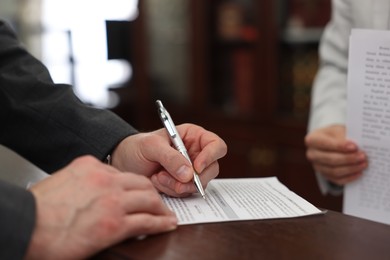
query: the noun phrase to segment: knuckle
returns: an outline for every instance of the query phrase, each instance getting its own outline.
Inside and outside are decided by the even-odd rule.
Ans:
[[[118,231],[122,229],[122,225],[120,219],[122,218],[119,218],[116,216],[112,214],[113,215],[106,215],[100,218],[97,223],[99,227],[99,229],[103,236],[110,235],[117,233]]]
[[[102,205],[106,208],[109,208],[113,206],[120,205],[121,197],[118,193],[111,190],[111,192],[106,195],[104,199],[102,201],[104,205]]]

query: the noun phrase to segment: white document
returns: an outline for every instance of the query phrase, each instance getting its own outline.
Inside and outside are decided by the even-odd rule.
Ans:
[[[218,222],[267,219],[286,218],[298,217],[325,213],[320,210],[290,190],[285,186],[275,177],[269,177],[265,178],[248,178],[226,179],[214,179],[208,185],[206,191],[206,200],[203,199],[200,194],[194,194],[190,197],[184,198],[174,198],[162,195],[164,202],[170,209],[176,213],[180,225],[200,223]]]
[[[344,192],[343,213],[383,223],[390,224],[390,31],[359,29],[353,29],[350,38],[348,81],[347,124],[347,137],[357,143],[368,156],[369,166],[360,179],[346,186]]]

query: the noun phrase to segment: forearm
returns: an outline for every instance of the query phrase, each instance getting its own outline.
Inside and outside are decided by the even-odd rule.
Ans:
[[[51,96],[40,97],[39,100],[21,101],[19,97],[12,97],[12,100],[18,100],[18,106],[5,108],[2,104],[2,112],[0,112],[0,118],[4,124],[0,131],[0,142],[9,147],[45,171],[50,173],[64,166],[78,156],[88,154],[93,155],[101,160],[123,139],[127,136],[136,133],[136,130],[115,115],[108,111],[99,110],[85,106],[79,102],[75,101],[71,89],[64,87],[51,87],[56,90],[51,92]]]
[[[0,23],[0,119],[2,123],[0,130],[0,142],[26,158],[47,172],[52,172],[64,166],[76,157],[86,154],[93,155],[101,160],[126,136],[136,133],[137,131],[110,111],[93,108],[82,103],[74,94],[70,85],[54,84],[45,66],[28,53],[19,43],[6,25]]]

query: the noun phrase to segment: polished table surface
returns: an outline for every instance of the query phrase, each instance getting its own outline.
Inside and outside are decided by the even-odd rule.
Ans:
[[[180,226],[173,232],[150,236],[142,240],[130,239],[108,249],[97,255],[92,259],[151,259],[168,260],[183,259],[187,260],[194,259],[302,259],[390,259],[390,226],[341,214],[333,211],[329,211],[325,214],[298,218],[220,223],[190,225]]]

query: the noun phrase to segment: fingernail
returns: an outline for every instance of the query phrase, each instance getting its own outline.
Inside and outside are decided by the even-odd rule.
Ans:
[[[176,229],[178,224],[178,220],[177,220],[176,216],[172,216],[174,217],[171,217],[169,221],[170,221],[170,224],[168,228],[168,231],[171,231]]]
[[[190,180],[192,177],[192,172],[193,170],[185,165],[184,165],[180,167],[176,173],[176,174],[180,181],[186,182]]]

